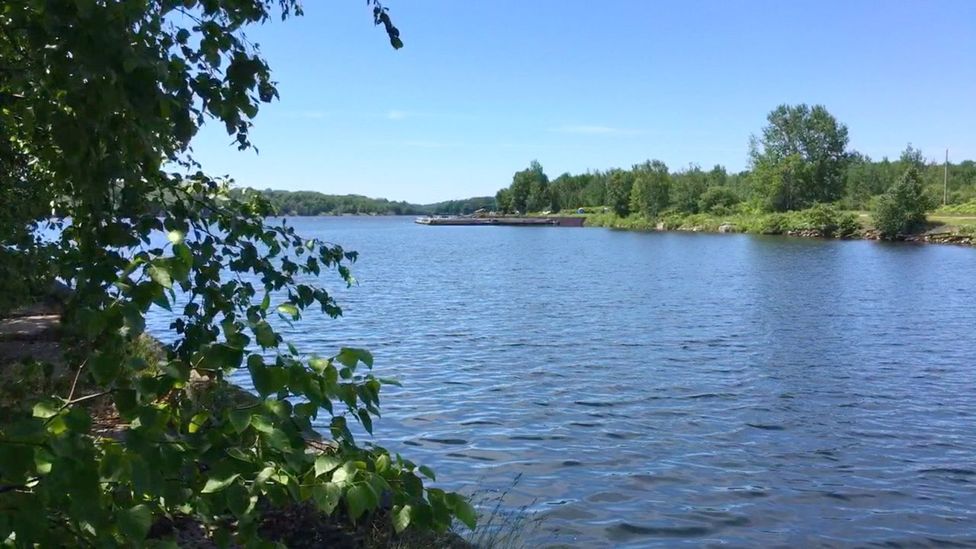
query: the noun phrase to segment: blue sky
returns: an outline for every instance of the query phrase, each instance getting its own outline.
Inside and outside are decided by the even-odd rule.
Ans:
[[[896,156],[910,142],[934,160],[948,147],[953,159],[976,158],[976,1],[827,0],[803,1],[487,0],[385,0],[406,44],[395,52],[361,0],[304,0],[306,16],[251,29],[247,36],[260,44],[280,85],[281,100],[262,109],[251,137],[261,152],[237,152],[218,124],[206,129],[194,144],[196,156],[212,174],[230,174],[242,185],[335,193],[355,193],[421,203],[493,193],[510,182],[512,173],[538,158],[549,175],[631,165],[646,159],[662,159],[674,170],[694,162],[706,168],[719,163],[734,171],[746,168],[749,135],[759,133],[768,112],[780,103],[822,103],[850,129],[851,147],[873,157]]]

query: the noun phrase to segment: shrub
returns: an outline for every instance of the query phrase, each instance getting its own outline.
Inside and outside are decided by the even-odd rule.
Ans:
[[[836,236],[844,237],[849,236],[861,229],[856,214],[839,212],[833,205],[825,204],[818,204],[800,213],[802,226],[792,230],[817,230],[827,237]]]
[[[712,213],[716,215],[723,215],[722,211],[727,211],[740,201],[738,195],[730,188],[723,186],[714,186],[707,189],[701,196],[699,200],[699,207],[700,211]]]
[[[942,207],[937,210],[937,213],[941,214],[960,215],[976,215],[976,200],[972,200],[964,203],[951,205]]]
[[[840,214],[837,223],[836,236],[845,238],[857,235],[863,228],[857,214],[850,212],[845,212]]]
[[[882,238],[893,239],[917,229],[925,222],[925,213],[928,209],[929,201],[925,194],[920,175],[917,169],[913,166],[908,168],[899,180],[879,198],[874,216],[874,223]]]
[[[755,227],[755,231],[761,234],[774,235],[782,234],[787,231],[787,223],[786,214],[782,213],[771,213],[760,217]]]
[[[268,66],[244,36],[244,27],[302,11],[298,0],[37,3],[24,0],[4,0],[2,20],[13,32],[0,32],[0,94],[5,98],[0,113],[4,153],[0,155],[0,209],[9,206],[7,188],[22,186],[46,191],[24,198],[37,214],[0,217],[0,247],[23,262],[2,262],[4,276],[28,277],[40,270],[68,283],[72,289],[61,323],[69,388],[34,394],[0,419],[0,543],[28,547],[146,545],[154,526],[177,519],[197,524],[220,546],[264,547],[260,525],[266,512],[300,505],[349,523],[382,516],[397,533],[409,528],[447,530],[455,519],[474,527],[474,510],[462,496],[424,485],[434,472],[353,437],[355,423],[368,433],[379,413],[381,387],[390,382],[372,375],[373,356],[361,349],[341,348],[331,356],[317,357],[302,353],[275,327],[313,313],[340,316],[339,306],[319,281],[329,271],[351,285],[349,266],[357,255],[332,244],[300,237],[286,221],[271,223],[276,210],[258,192],[231,196],[230,183],[206,176],[192,156],[191,139],[208,119],[217,121],[242,150],[249,148],[251,121],[277,94]],[[156,351],[141,340],[151,306],[173,311],[169,343]],[[44,223],[54,210],[54,242],[49,246],[23,237]],[[243,404],[222,397],[236,390],[227,378],[236,373],[255,390]],[[375,22],[383,24],[394,48],[403,45],[385,10],[373,0]],[[90,405],[97,402],[116,415],[100,417]],[[55,55],[43,44],[58,44],[66,55]],[[29,262],[43,259],[44,269],[30,268]],[[324,425],[327,433],[317,434],[312,425]]]

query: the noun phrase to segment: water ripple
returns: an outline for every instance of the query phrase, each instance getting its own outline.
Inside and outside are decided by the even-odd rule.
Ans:
[[[563,546],[806,546],[959,547],[976,545],[976,432],[975,428],[976,344],[971,331],[976,322],[976,251],[962,248],[721,235],[642,234],[597,230],[417,226],[402,218],[293,219],[297,231],[361,252],[354,271],[360,285],[349,289],[330,277],[321,278],[345,309],[340,320],[313,317],[283,330],[305,351],[325,356],[348,344],[373,350],[377,375],[398,378],[405,387],[383,389],[383,418],[375,422],[375,442],[436,469],[442,487],[464,490],[508,488],[516,475],[523,475],[505,501],[511,510],[527,507],[544,518],[528,544]],[[158,310],[149,320],[150,328],[162,332],[170,321]]]

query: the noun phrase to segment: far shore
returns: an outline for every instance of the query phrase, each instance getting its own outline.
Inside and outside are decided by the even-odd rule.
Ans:
[[[763,217],[775,214],[735,214],[723,216],[704,214],[694,214],[682,216],[668,216],[652,220],[635,216],[621,217],[611,212],[581,213],[586,219],[584,226],[648,232],[679,232],[734,233],[829,239],[858,240],[882,240],[880,234],[871,224],[869,214],[857,213],[857,227],[847,232],[840,232],[837,227],[814,225],[802,222],[768,223]],[[898,236],[893,241],[976,246],[976,216],[949,216],[931,215],[925,225],[915,232]]]
[[[848,234],[838,234],[828,228],[809,226],[764,227],[762,223],[764,214],[735,214],[722,216],[707,214],[672,215],[656,219],[649,219],[638,216],[621,217],[611,212],[603,212],[601,208],[591,208],[585,213],[570,212],[526,214],[526,217],[581,217],[585,219],[582,227],[594,227],[641,232],[686,232],[772,235],[807,238],[854,240],[882,240],[878,232],[871,226],[869,214],[862,212],[856,213],[860,227]],[[899,236],[895,241],[972,246],[976,245],[976,216],[956,216],[935,214],[929,216],[926,225],[915,232]],[[282,217],[423,217],[427,214],[398,214],[392,213],[325,213],[313,215],[299,215],[292,213],[282,213]],[[432,214],[448,216],[452,214]]]

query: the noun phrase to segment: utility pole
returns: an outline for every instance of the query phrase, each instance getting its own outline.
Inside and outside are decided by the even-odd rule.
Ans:
[[[947,147],[946,152],[944,168],[944,191],[943,206],[947,206],[947,188],[948,166],[948,157],[949,151]]]

